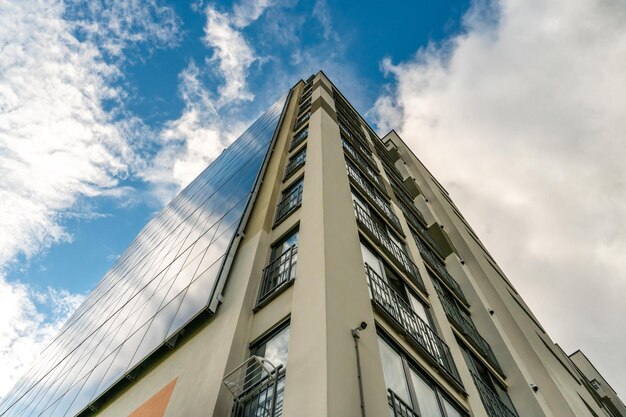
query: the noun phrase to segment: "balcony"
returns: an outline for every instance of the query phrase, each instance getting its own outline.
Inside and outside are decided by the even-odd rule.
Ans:
[[[224,377],[223,383],[234,397],[234,402],[231,417],[281,417],[284,391],[284,370],[280,364],[277,368],[269,361],[264,358],[252,356]]]
[[[388,389],[387,397],[390,410],[390,415],[393,417],[420,417],[413,409],[394,392],[390,389]]]
[[[441,369],[445,375],[461,386],[461,381],[447,345],[414,311],[408,302],[401,298],[369,265],[365,263],[366,274],[372,302],[379,311],[390,319],[390,323],[396,326],[402,333],[406,334],[408,339],[424,356],[431,364]]]
[[[361,171],[365,173],[369,180],[377,186],[379,191],[384,195],[388,197],[387,191],[383,183],[382,179],[378,173],[373,167],[372,163],[369,158],[364,157],[361,153],[357,152],[355,148],[346,140],[342,137],[342,144],[345,151],[350,157],[353,162],[359,167]]]
[[[285,172],[284,179],[288,178],[300,168],[305,165],[306,157],[306,148],[304,148],[290,160],[286,167]]]
[[[276,225],[286,218],[289,214],[296,210],[301,205],[302,201],[302,182],[300,181],[299,183],[285,194],[279,203],[277,207],[276,213],[275,224]]]
[[[295,279],[297,255],[297,245],[293,245],[279,256],[273,260],[263,269],[261,286],[259,293],[257,305],[260,305],[267,301],[281,289]]]
[[[358,223],[362,225],[367,233],[380,247],[409,277],[414,284],[418,286],[422,291],[426,292],[424,284],[417,268],[413,262],[409,258],[405,251],[401,248],[389,238],[386,230],[374,221],[363,207],[358,202],[353,201],[356,216]]]
[[[461,300],[467,305],[468,303],[459,285],[450,274],[437,256],[429,246],[422,242],[420,238],[414,235],[414,239],[423,259],[425,260],[428,265],[436,271],[437,275],[454,293]]]
[[[505,405],[495,392],[476,375],[472,373],[473,378],[480,395],[482,402],[489,417],[518,417],[518,414]]]
[[[387,201],[380,194],[361,174],[350,161],[346,161],[347,171],[349,176],[360,190],[372,201],[390,223],[395,227],[397,231],[401,232],[402,228],[398,218],[392,210]]]
[[[308,136],[308,128],[305,128],[299,132],[293,137],[289,150],[290,151],[294,149],[305,140]]]
[[[446,314],[452,323],[466,338],[471,344],[501,376],[505,376],[489,344],[478,332],[475,327],[473,322],[460,310],[455,300],[446,295],[437,285],[435,285]]]

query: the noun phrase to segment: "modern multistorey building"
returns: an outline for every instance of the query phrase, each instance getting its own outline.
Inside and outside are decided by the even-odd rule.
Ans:
[[[626,417],[626,405],[620,399],[615,391],[599,372],[582,351],[578,350],[569,356],[569,357],[583,378],[581,382],[593,388],[589,391],[596,391],[599,401],[603,403],[613,416]]]
[[[576,365],[554,344],[436,179],[393,131],[380,139],[322,72],[296,84],[159,214],[145,228],[0,405],[0,415],[16,417],[48,416],[319,417],[468,417],[618,417],[583,376],[586,368]]]

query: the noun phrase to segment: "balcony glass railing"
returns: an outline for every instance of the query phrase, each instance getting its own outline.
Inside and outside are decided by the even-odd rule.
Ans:
[[[409,258],[404,249],[400,248],[397,244],[390,239],[386,230],[372,219],[365,208],[361,206],[358,202],[353,201],[356,216],[358,223],[362,225],[368,233],[384,252],[388,254],[395,263],[408,275],[412,282],[416,284],[421,290],[426,291],[424,284],[416,266]]]
[[[273,260],[263,269],[261,285],[257,304],[260,304],[277,291],[295,278],[297,255],[297,245],[293,245],[279,256]]]
[[[472,373],[473,378],[480,395],[482,402],[489,417],[518,417],[518,414],[505,405],[496,393],[476,375]]]
[[[422,242],[420,238],[414,235],[415,244],[417,245],[422,257],[428,265],[436,271],[436,274],[465,304],[468,304],[466,299],[459,285],[449,273],[446,268],[428,245]]]
[[[388,399],[388,403],[390,408],[390,415],[393,417],[420,417],[413,409],[412,407],[403,400],[394,392],[389,388],[387,394]]]
[[[438,285],[435,285],[446,314],[452,323],[482,355],[493,367],[499,373],[503,376],[503,372],[498,362],[492,349],[487,341],[479,334],[472,321],[463,313],[461,311],[455,300],[451,299],[438,288]]]
[[[461,384],[458,372],[453,361],[447,344],[429,327],[427,323],[418,316],[407,301],[406,301],[387,284],[369,265],[365,263],[366,274],[371,298],[375,306],[388,316],[406,334],[416,347],[420,349],[434,365],[438,367],[458,383]]]

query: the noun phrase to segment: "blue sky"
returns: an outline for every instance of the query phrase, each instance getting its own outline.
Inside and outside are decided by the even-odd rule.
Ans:
[[[0,397],[152,216],[262,112],[297,81],[322,68],[366,118],[383,133],[394,127],[441,181],[552,336],[569,352],[581,347],[620,392],[626,392],[625,334],[615,331],[626,311],[620,296],[626,293],[626,268],[618,261],[626,247],[625,148],[621,141],[626,125],[621,109],[626,108],[626,35],[622,24],[626,6],[611,2],[551,0],[421,1],[240,0],[233,2],[170,2],[163,0],[48,1],[44,3],[16,0],[0,4],[0,41],[4,46],[0,69],[0,220],[0,314],[8,319],[0,325],[0,361],[10,364],[0,383]],[[604,302],[590,307],[589,297]]]

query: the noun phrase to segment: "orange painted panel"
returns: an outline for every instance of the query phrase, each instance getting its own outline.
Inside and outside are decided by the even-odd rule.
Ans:
[[[130,414],[129,417],[163,417],[164,414],[177,381],[177,377],[152,397]]]

